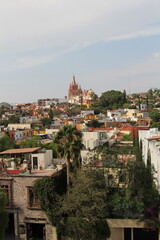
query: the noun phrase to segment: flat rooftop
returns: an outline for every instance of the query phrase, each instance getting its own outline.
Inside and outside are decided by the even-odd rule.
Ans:
[[[32,170],[30,175],[29,171],[23,172],[25,173],[19,172],[21,173],[14,175],[13,173],[14,177],[43,177],[47,176],[48,177],[53,175],[57,173],[57,172],[59,172],[54,169],[47,169],[42,170]]]
[[[39,147],[36,147],[34,148],[29,148],[15,149],[9,149],[5,151],[1,152],[0,151],[0,155],[4,155],[19,154],[32,153],[37,151],[43,148]]]

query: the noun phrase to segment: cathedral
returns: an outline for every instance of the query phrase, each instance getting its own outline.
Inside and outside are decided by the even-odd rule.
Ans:
[[[68,93],[68,101],[69,103],[80,104],[88,105],[88,107],[91,103],[93,99],[96,95],[93,91],[92,89],[88,90],[83,90],[82,92],[81,86],[80,86],[76,83],[75,76],[73,76],[73,78],[72,82],[69,86]]]
[[[73,76],[73,80],[71,84],[69,85],[68,94],[68,102],[71,103],[78,103],[81,95],[82,94],[82,90],[80,86],[78,86],[77,82],[76,84],[75,76]]]

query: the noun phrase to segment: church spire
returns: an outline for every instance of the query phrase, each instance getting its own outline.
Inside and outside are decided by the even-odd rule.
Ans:
[[[76,84],[75,77],[75,75],[73,75],[73,84]]]

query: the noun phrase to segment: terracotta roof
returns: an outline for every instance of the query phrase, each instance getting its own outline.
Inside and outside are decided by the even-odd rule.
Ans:
[[[9,149],[5,151],[1,152],[0,151],[0,155],[11,154],[16,154],[31,153],[36,152],[36,151],[41,149],[41,147],[36,147],[34,148],[29,148],[15,149]]]
[[[108,130],[106,131],[114,130],[114,128],[112,127],[110,128],[89,128],[89,131],[97,131]]]
[[[11,174],[16,175],[20,173],[22,171],[20,170],[6,170]]]
[[[160,140],[160,136],[153,136],[153,137],[146,139],[149,140]]]
[[[98,131],[107,130],[108,131],[116,129],[115,128],[120,131],[132,131],[133,130],[133,126],[125,126],[127,127],[122,127],[118,128],[120,127],[117,127],[113,128],[115,127],[107,128],[89,128],[89,131]]]

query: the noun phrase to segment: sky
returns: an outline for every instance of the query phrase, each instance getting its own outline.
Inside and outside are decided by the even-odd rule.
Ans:
[[[0,0],[0,30],[1,34],[0,41],[0,102],[5,101],[11,103],[24,103],[36,101],[40,98],[62,98],[67,95],[68,87],[72,80],[74,74],[77,82],[81,85],[82,89],[92,89],[100,96],[103,92],[114,89],[122,91],[125,89],[127,93],[141,92],[146,91],[151,88],[160,88],[160,13],[159,15],[160,4],[160,0],[66,0]]]

